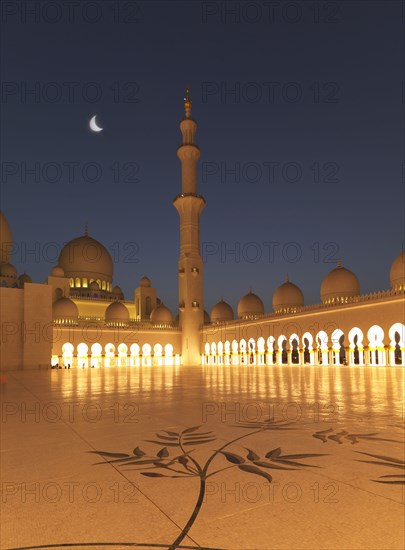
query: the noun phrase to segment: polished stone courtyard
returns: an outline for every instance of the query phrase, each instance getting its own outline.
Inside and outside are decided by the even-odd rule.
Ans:
[[[242,367],[143,367],[15,372],[1,374],[2,421],[1,444],[2,505],[1,520],[1,549],[46,548],[201,548],[221,550],[340,549],[404,549],[404,446],[403,369],[376,367]]]

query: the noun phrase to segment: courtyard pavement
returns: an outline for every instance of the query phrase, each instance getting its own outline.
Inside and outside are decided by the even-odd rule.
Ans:
[[[209,367],[145,367],[7,372],[1,375],[1,474],[2,480],[1,549],[51,548],[118,549],[133,547],[146,549],[203,548],[214,550],[361,550],[404,549],[404,519],[404,368],[365,367]]]

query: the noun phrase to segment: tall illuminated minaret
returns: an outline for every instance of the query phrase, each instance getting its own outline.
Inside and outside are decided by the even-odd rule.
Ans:
[[[199,217],[205,205],[205,199],[197,194],[197,162],[200,157],[200,151],[194,140],[197,127],[196,121],[191,118],[192,103],[190,99],[189,89],[187,89],[184,101],[185,117],[180,124],[183,140],[182,145],[178,148],[177,153],[182,165],[182,193],[175,198],[173,203],[180,216],[180,254],[178,266],[179,294],[179,320],[182,331],[182,365],[201,365],[200,335],[199,329],[204,320],[203,264],[200,252],[200,228]]]

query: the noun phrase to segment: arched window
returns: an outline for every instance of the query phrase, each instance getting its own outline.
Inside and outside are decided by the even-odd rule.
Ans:
[[[145,313],[146,315],[150,315],[151,311],[151,299],[148,295],[145,300]]]
[[[76,288],[80,288],[81,287],[81,283],[80,278],[76,278],[75,282],[75,286]]]

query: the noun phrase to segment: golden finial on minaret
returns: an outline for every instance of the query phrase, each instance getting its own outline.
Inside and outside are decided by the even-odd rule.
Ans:
[[[338,261],[337,267],[340,268],[342,267],[340,258]]]
[[[192,102],[190,98],[190,89],[188,85],[187,84],[184,100],[184,106],[185,110],[186,118],[191,118]]]
[[[84,236],[88,237],[88,224],[87,221],[85,225]]]

